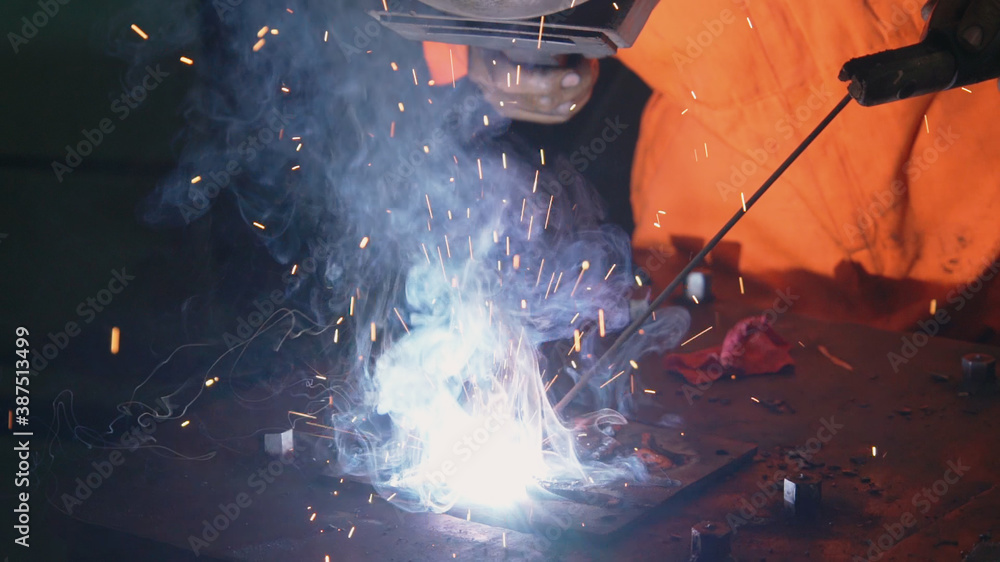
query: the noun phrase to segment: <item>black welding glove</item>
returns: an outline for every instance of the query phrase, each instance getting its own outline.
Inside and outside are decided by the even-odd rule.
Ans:
[[[945,21],[944,25],[956,25],[955,30],[962,45],[972,53],[977,53],[992,43],[1000,31],[1000,0],[929,0],[923,7],[921,12],[925,21],[930,20],[929,26],[935,26],[938,21]],[[932,17],[938,9],[939,4],[941,10],[948,10],[944,18]],[[953,17],[961,13],[959,18]]]

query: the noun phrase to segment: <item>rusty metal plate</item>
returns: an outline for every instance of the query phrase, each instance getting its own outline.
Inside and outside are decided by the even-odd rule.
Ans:
[[[677,428],[664,428],[632,422],[620,429],[614,437],[626,447],[638,446],[644,433],[650,435],[660,451],[673,461],[674,466],[664,469],[658,484],[619,483],[611,487],[581,487],[546,485],[547,492],[536,493],[525,503],[502,511],[467,505],[457,505],[447,514],[485,524],[547,536],[574,533],[603,536],[617,532],[649,513],[663,506],[673,499],[701,492],[715,481],[739,469],[753,458],[757,450],[757,445],[708,435],[681,434]]]

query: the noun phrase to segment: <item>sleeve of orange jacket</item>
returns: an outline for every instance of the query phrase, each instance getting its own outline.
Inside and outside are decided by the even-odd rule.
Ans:
[[[424,57],[430,72],[430,78],[437,85],[450,85],[467,75],[468,69],[468,46],[433,42],[423,42]]]
[[[982,295],[975,307],[953,290],[984,280],[1000,249],[1000,231],[994,219],[1000,211],[1000,147],[993,128],[1000,115],[1000,97],[992,84],[957,90],[871,108],[851,104],[730,233],[727,240],[739,245],[738,272],[771,287],[801,295],[795,310],[901,330],[928,312],[931,299],[955,313],[959,307],[983,310],[992,299]],[[688,2],[665,0],[657,6],[634,47],[621,52],[619,57],[655,90],[643,115],[633,168],[631,193],[635,222],[634,246],[640,251],[687,256],[696,248],[679,246],[677,240],[708,240],[847,92],[837,77],[840,67],[850,58],[918,42],[923,25],[919,0],[848,0],[833,2],[711,0]],[[865,286],[868,277],[894,281],[896,285]],[[992,323],[1000,323],[1000,311],[994,310]]]

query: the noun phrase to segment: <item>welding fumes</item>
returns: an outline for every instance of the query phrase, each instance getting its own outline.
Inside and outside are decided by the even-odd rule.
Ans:
[[[628,241],[623,232],[597,223],[598,208],[581,179],[566,192],[550,193],[536,183],[534,174],[548,175],[539,163],[532,165],[515,156],[519,149],[496,140],[465,142],[455,129],[423,154],[424,161],[406,170],[406,179],[384,182],[391,200],[383,200],[389,224],[370,246],[387,245],[405,267],[392,273],[403,290],[374,296],[362,290],[362,318],[389,324],[381,343],[360,332],[355,339],[362,363],[356,380],[364,400],[334,413],[339,460],[348,472],[371,479],[378,490],[404,508],[446,511],[458,502],[497,506],[523,499],[538,481],[573,481],[592,485],[618,478],[642,481],[646,468],[636,459],[583,463],[577,458],[575,429],[565,426],[551,407],[542,373],[550,380],[561,373],[572,381],[575,374],[558,363],[545,361],[537,350],[542,343],[585,332],[585,343],[569,354],[582,365],[590,362],[599,316],[614,330],[628,321],[628,296],[632,283]],[[687,328],[685,312],[666,312],[648,338],[676,344]],[[397,117],[395,141],[403,146],[414,133],[448,126],[440,121],[413,128],[413,120],[435,119],[434,108],[423,108],[406,119]],[[625,387],[617,386],[602,391],[595,404],[623,406],[613,393]],[[408,232],[403,238],[385,237],[396,228]]]
[[[373,20],[350,1],[306,0],[276,9],[261,1],[247,0],[237,6],[205,7],[198,20],[180,15],[156,29],[143,22],[150,39],[123,53],[139,69],[173,46],[206,38],[198,64],[189,68],[200,80],[189,96],[189,127],[176,172],[162,182],[146,210],[150,222],[185,224],[208,210],[194,180],[221,168],[232,172],[215,201],[235,205],[253,235],[289,270],[323,250],[322,275],[294,276],[288,300],[310,317],[310,329],[293,331],[328,339],[331,393],[304,410],[325,420],[333,432],[340,471],[370,481],[381,494],[403,509],[444,511],[461,502],[496,505],[522,498],[539,482],[599,484],[616,479],[647,479],[647,468],[636,456],[580,459],[577,432],[608,432],[625,421],[619,414],[598,414],[584,427],[566,425],[558,414],[576,397],[593,408],[627,409],[632,405],[632,369],[644,352],[676,346],[688,328],[688,316],[682,310],[655,310],[850,101],[846,96],[701,251],[642,317],[630,324],[628,298],[634,286],[628,237],[619,229],[602,225],[600,204],[586,182],[563,161],[545,162],[538,149],[502,135],[505,121],[469,81],[430,86],[417,45],[393,34],[369,32]],[[621,13],[602,3],[585,2],[565,18],[540,21],[462,23],[456,34],[476,37],[481,62],[498,49],[496,25],[525,39],[502,37],[505,56],[554,76],[571,76],[548,71],[566,61],[607,55],[634,39],[655,2],[629,2]],[[424,38],[441,27],[422,25],[405,13],[386,11],[375,16],[401,34]],[[275,110],[284,117],[277,138],[248,157],[238,147],[263,127]],[[545,105],[539,96],[538,117],[567,119],[577,104]],[[626,328],[610,347],[601,338]],[[563,398],[554,408],[549,399],[553,386]],[[507,39],[534,47],[507,50]],[[906,89],[889,96],[899,98],[921,91]],[[953,84],[934,75],[934,88]],[[601,23],[599,37],[589,32],[594,21]],[[572,340],[569,350],[549,344]]]
[[[585,487],[622,479],[639,482],[649,477],[641,460],[629,455],[600,460],[579,458],[576,439],[581,431],[603,431],[626,422],[620,414],[603,412],[568,426],[551,407],[551,386],[564,389],[578,381],[601,349],[601,337],[627,325],[634,280],[628,235],[618,228],[601,224],[602,210],[595,194],[566,161],[542,162],[538,149],[505,135],[505,121],[471,84],[428,86],[423,60],[413,43],[389,33],[368,36],[364,57],[347,48],[371,19],[351,2],[308,1],[277,9],[261,1],[247,0],[236,8],[202,14],[206,25],[217,27],[195,67],[201,83],[189,94],[189,126],[177,170],[160,184],[145,213],[151,222],[183,224],[208,210],[190,179],[235,162],[240,171],[210,203],[235,203],[249,229],[291,271],[305,259],[324,256],[317,275],[290,275],[289,301],[320,327],[308,332],[327,341],[330,357],[301,359],[329,362],[330,393],[302,410],[322,418],[332,431],[339,471],[371,482],[380,494],[402,509],[446,511],[457,503],[498,506],[523,498],[542,481]],[[603,371],[587,384],[586,403],[593,408],[631,408],[633,367],[645,351],[673,348],[688,330],[687,312],[668,308],[616,353],[617,370]],[[278,138],[259,149],[253,160],[240,155],[240,141],[264,127],[275,110],[283,116]],[[182,23],[164,22],[130,59],[155,56],[153,40],[172,30],[179,41],[192,34]],[[262,25],[281,33],[261,36]]]

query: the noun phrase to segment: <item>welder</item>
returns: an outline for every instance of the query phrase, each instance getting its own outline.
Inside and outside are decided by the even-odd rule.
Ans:
[[[468,74],[501,111],[516,119],[555,124],[573,117],[589,99],[597,74],[594,34],[606,45],[635,33],[634,45],[618,50],[617,56],[654,90],[644,110],[632,171],[631,200],[636,228],[632,239],[637,261],[662,288],[844,95],[846,79],[856,100],[779,180],[777,187],[727,235],[727,248],[708,255],[719,291],[765,307],[778,289],[802,295],[795,312],[834,320],[859,322],[890,330],[913,329],[945,310],[951,320],[939,333],[982,341],[996,340],[1000,325],[1000,290],[993,276],[1000,251],[1000,144],[995,140],[1000,101],[993,82],[972,84],[996,73],[1000,2],[993,0],[854,0],[839,2],[714,0],[611,3],[614,8],[639,13],[627,22],[617,14],[607,29],[585,25],[577,35],[559,36],[580,12],[605,0],[528,2],[473,0],[422,0],[461,22],[490,21],[513,36],[508,48],[485,48],[468,26],[455,33],[419,33],[435,83],[446,86]],[[859,64],[846,61],[887,50],[900,54]],[[531,21],[536,38],[505,22]],[[930,52],[917,48],[923,38],[943,37]],[[913,75],[914,84],[896,83]]]

